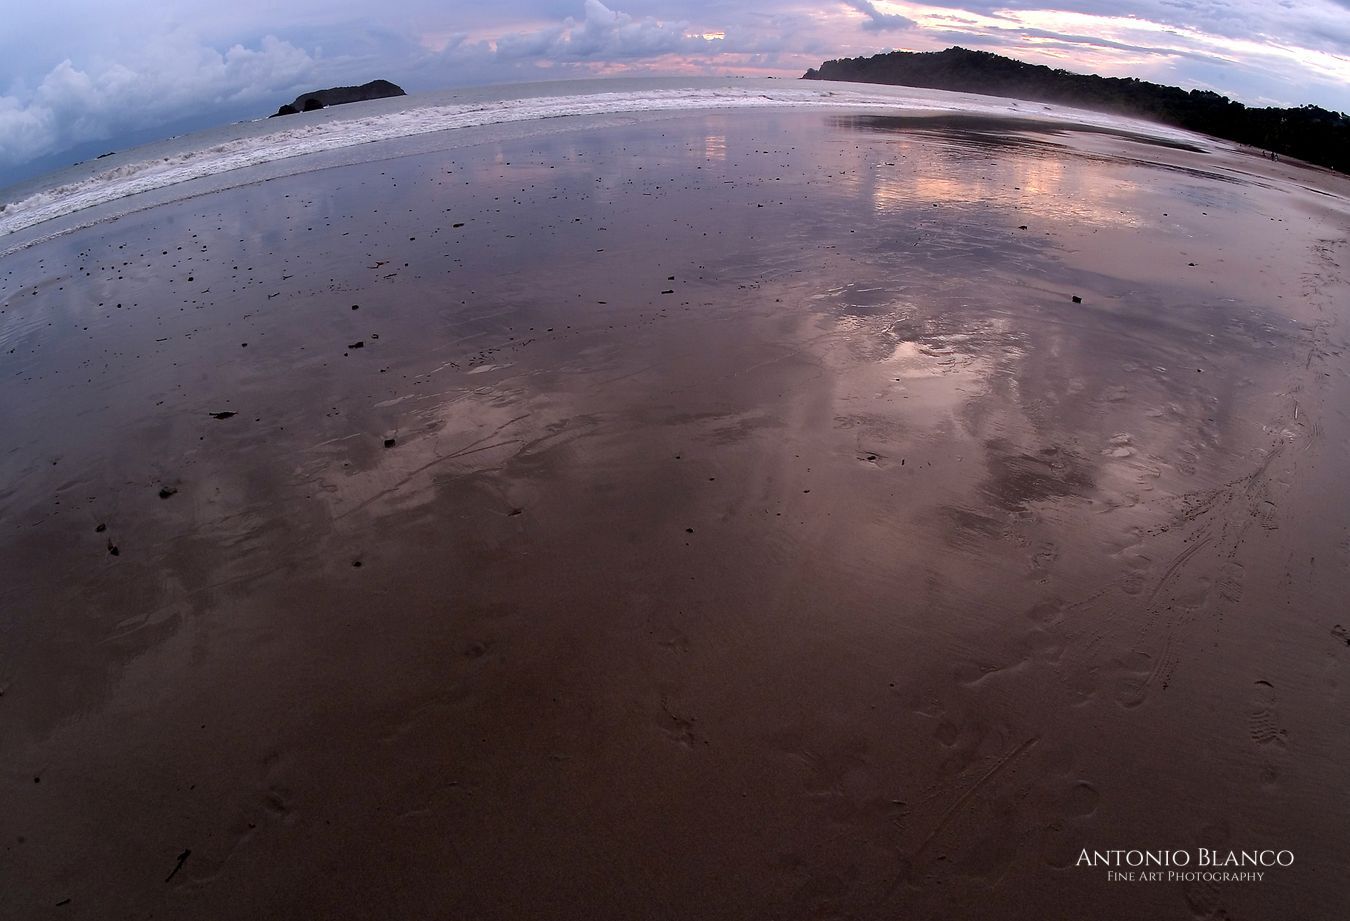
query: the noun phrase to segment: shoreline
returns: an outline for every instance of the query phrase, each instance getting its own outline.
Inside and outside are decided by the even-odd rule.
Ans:
[[[543,123],[554,118],[593,117],[656,117],[732,109],[767,108],[886,110],[892,114],[939,113],[952,109],[1011,118],[1056,119],[1098,129],[1119,126],[1170,138],[1200,137],[1176,128],[1107,113],[961,93],[847,83],[843,89],[782,88],[777,81],[722,81],[697,90],[662,88],[671,80],[652,79],[650,89],[615,92],[607,88],[624,84],[617,81],[589,81],[588,93],[566,96],[533,96],[539,86],[488,88],[486,101],[462,102],[459,90],[350,105],[336,112],[304,113],[304,123],[275,124],[267,119],[225,126],[112,155],[107,167],[89,162],[76,165],[72,179],[53,188],[36,185],[44,179],[30,180],[29,194],[0,208],[0,234],[9,235],[84,210],[185,183],[299,157],[349,150],[370,143],[395,142],[422,135],[524,124],[528,133],[548,129]],[[1035,115],[1020,106],[1037,106]],[[558,86],[573,86],[576,81],[563,81]]]

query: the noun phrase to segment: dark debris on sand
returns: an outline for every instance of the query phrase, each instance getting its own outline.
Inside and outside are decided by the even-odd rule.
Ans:
[[[173,878],[182,868],[191,853],[191,849],[186,849],[178,856],[176,864],[165,880],[166,883],[170,882]]]

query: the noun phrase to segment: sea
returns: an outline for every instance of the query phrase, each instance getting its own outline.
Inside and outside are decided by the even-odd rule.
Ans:
[[[0,190],[0,256],[64,233],[167,202],[308,171],[535,135],[657,120],[700,111],[794,108],[914,115],[953,113],[1067,123],[1137,134],[1206,148],[1219,143],[1176,128],[1125,117],[1050,104],[921,88],[767,78],[643,78],[575,80],[446,90],[350,104],[277,118],[260,118],[170,138],[90,160]]]

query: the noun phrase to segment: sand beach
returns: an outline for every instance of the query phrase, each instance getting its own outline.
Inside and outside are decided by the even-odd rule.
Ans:
[[[377,155],[181,197],[12,248],[0,259],[0,803],[0,918],[1330,919],[1344,916],[1350,843],[1350,604],[1350,355],[1350,179],[1229,145],[971,113],[935,117],[810,110],[703,111],[479,140],[380,140]],[[1149,880],[1081,855],[1126,849],[1188,854],[1190,878]],[[1230,852],[1290,852],[1291,865],[1200,866]]]

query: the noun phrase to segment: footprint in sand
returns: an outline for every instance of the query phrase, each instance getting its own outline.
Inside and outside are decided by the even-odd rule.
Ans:
[[[1117,581],[1117,586],[1128,595],[1139,595],[1150,582],[1149,576],[1153,566],[1153,559],[1142,549],[1145,535],[1137,528],[1133,527],[1107,539],[1105,548],[1108,555],[1120,563],[1122,575]]]
[[[1186,902],[1192,913],[1196,918],[1205,919],[1213,917],[1222,910],[1222,901],[1217,885],[1208,882],[1198,881],[1185,884],[1184,895]]]
[[[660,699],[660,711],[657,715],[657,724],[669,740],[685,748],[693,748],[700,744],[707,745],[707,741],[696,729],[696,717],[685,713],[682,706],[673,703],[667,695],[663,694]]]
[[[1049,866],[1056,869],[1066,869],[1073,866],[1087,840],[1081,831],[1065,821],[1053,821],[1041,829],[1039,847],[1042,860]]]
[[[1069,815],[1082,818],[1088,817],[1096,812],[1100,799],[1100,795],[1095,786],[1085,781],[1077,781],[1072,786],[1066,798],[1065,809]]]
[[[1128,595],[1140,595],[1151,581],[1150,575],[1153,567],[1152,558],[1136,551],[1126,551],[1118,555],[1125,567],[1125,571],[1118,582],[1120,589]]]
[[[1244,584],[1244,567],[1240,564],[1233,561],[1228,561],[1221,565],[1214,587],[1221,602],[1234,607],[1239,604],[1243,596]]]
[[[1112,660],[1109,667],[1114,673],[1114,694],[1116,702],[1123,708],[1130,709],[1140,706],[1146,700],[1148,693],[1148,683],[1154,669],[1153,658],[1146,653],[1136,650],[1121,659]]]
[[[1050,597],[1034,605],[1025,611],[1025,616],[1029,619],[1040,626],[1047,627],[1062,621],[1064,603],[1057,597]]]
[[[1028,559],[1028,568],[1030,576],[1037,581],[1045,581],[1049,578],[1051,569],[1059,557],[1059,549],[1055,543],[1048,541],[1043,541],[1038,544]]]
[[[1058,800],[1053,808],[1060,814],[1040,830],[1040,854],[1045,864],[1058,869],[1065,869],[1073,865],[1089,837],[1087,829],[1099,803],[1100,796],[1093,784],[1079,780],[1073,782],[1054,797]]]
[[[292,797],[290,791],[284,787],[270,786],[262,798],[262,809],[273,819],[287,825],[294,824],[296,817],[291,801]]]
[[[1220,890],[1213,882],[1193,881],[1184,885],[1183,894],[1187,904],[1194,916],[1202,919],[1215,917],[1226,918]],[[1218,851],[1229,849],[1231,839],[1231,830],[1226,820],[1221,819],[1201,828],[1196,837],[1196,843],[1201,847]]]
[[[1249,719],[1249,728],[1252,741],[1259,745],[1282,744],[1286,732],[1279,727],[1276,700],[1276,695],[1272,684],[1263,680],[1257,680],[1250,700]]]
[[[1257,680],[1249,704],[1249,731],[1252,741],[1267,753],[1262,759],[1260,777],[1262,783],[1268,786],[1276,783],[1280,776],[1272,754],[1284,747],[1287,733],[1279,724],[1275,690],[1268,681]]]
[[[1125,458],[1133,456],[1136,452],[1133,446],[1133,436],[1127,433],[1121,433],[1113,436],[1102,452],[1104,455],[1114,458]]]

